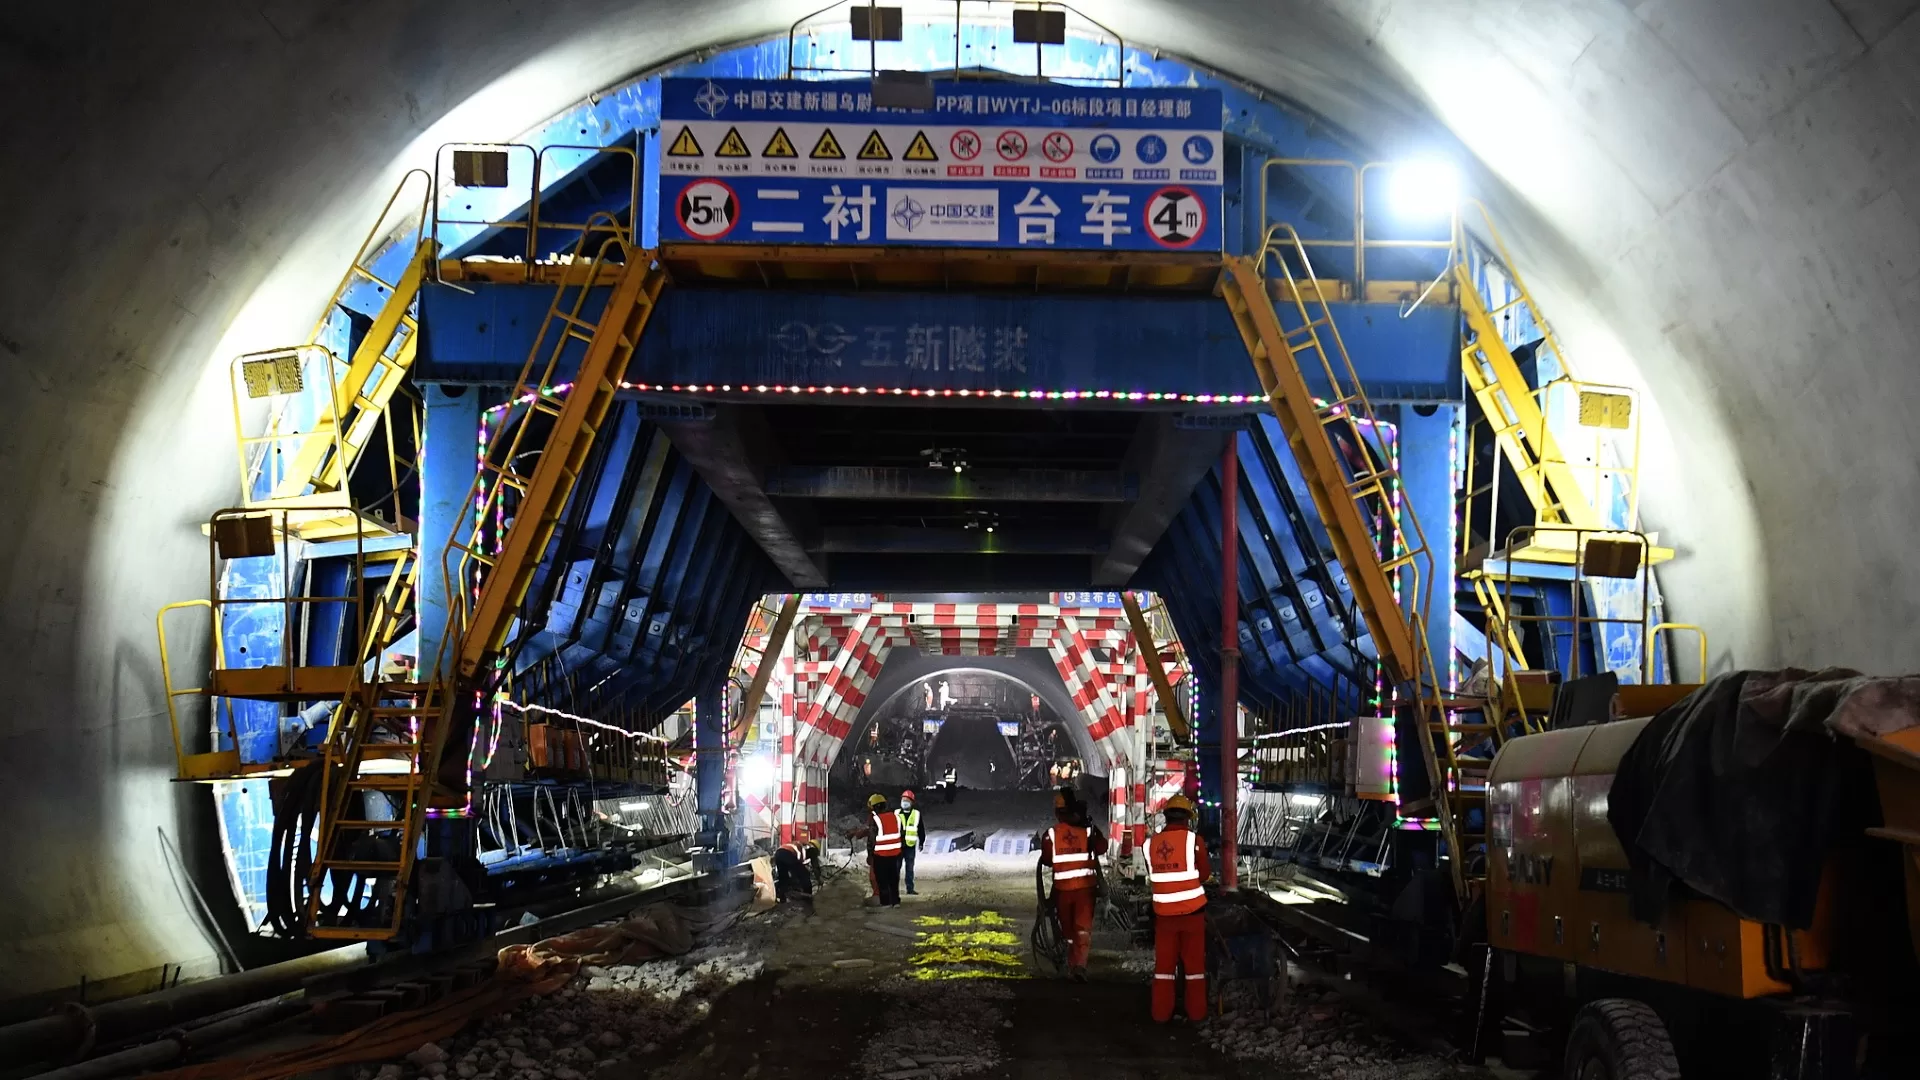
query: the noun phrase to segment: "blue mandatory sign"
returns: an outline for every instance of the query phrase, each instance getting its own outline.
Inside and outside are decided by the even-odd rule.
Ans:
[[[1149,134],[1139,139],[1136,145],[1136,154],[1141,161],[1151,165],[1162,161],[1167,151],[1167,145],[1164,139],[1158,135]]]
[[[1103,164],[1110,163],[1118,157],[1122,148],[1118,139],[1111,134],[1101,134],[1093,139],[1089,146],[1089,152],[1094,159]]]
[[[1204,164],[1211,160],[1214,152],[1211,140],[1205,136],[1197,135],[1188,138],[1184,143],[1183,150],[1186,161],[1192,164]]]

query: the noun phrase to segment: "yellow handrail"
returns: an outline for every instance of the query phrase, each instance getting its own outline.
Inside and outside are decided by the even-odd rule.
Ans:
[[[1657,681],[1655,667],[1657,638],[1661,633],[1676,630],[1692,631],[1697,635],[1698,658],[1697,681],[1703,682],[1707,679],[1709,662],[1708,632],[1700,625],[1675,622],[1661,622],[1651,627],[1644,642],[1645,682],[1651,685]],[[1684,681],[1675,670],[1672,682],[1679,683]]]
[[[226,710],[229,749],[190,755],[185,751],[178,720],[176,701],[179,697],[210,695],[210,686],[180,688],[175,686],[166,630],[166,617],[170,612],[190,608],[207,608],[212,623],[211,642],[214,654],[210,659],[210,668],[218,663],[222,643],[218,618],[211,599],[200,599],[172,603],[161,607],[156,615],[156,628],[166,705],[176,759],[176,779],[196,780],[228,775],[237,770],[239,763],[237,731],[230,702]]]

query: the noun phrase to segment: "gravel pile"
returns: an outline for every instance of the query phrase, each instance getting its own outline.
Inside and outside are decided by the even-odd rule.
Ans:
[[[1207,1042],[1220,1052],[1238,1058],[1270,1061],[1290,1066],[1320,1080],[1436,1080],[1479,1073],[1432,1055],[1411,1049],[1380,1029],[1378,1023],[1348,1008],[1333,990],[1295,984],[1286,1012],[1271,1020],[1260,1010],[1254,989],[1237,983],[1227,988],[1228,1015],[1208,1018],[1198,1029]]]
[[[859,1063],[863,1074],[873,1080],[947,1080],[993,1069],[1003,1060],[998,1041],[1003,1028],[1012,1026],[1006,1015],[1013,997],[1012,990],[991,980],[959,980],[950,982],[901,983],[889,993],[888,1014],[878,1035],[867,1043]]]
[[[591,1080],[598,1074],[625,1076],[634,1069],[628,1057],[646,1057],[707,1018],[713,997],[760,974],[763,963],[736,943],[710,945],[680,957],[632,965],[584,968],[569,986],[547,997],[531,999],[512,1012],[492,1016],[438,1045],[429,1042],[399,1062],[355,1070],[356,1080],[440,1080]]]

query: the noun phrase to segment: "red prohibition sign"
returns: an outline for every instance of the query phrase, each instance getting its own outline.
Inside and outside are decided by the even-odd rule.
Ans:
[[[1008,130],[1001,133],[996,139],[996,150],[1001,157],[1008,161],[1017,161],[1026,156],[1028,146],[1025,136],[1019,131]]]
[[[982,141],[978,133],[970,129],[963,129],[954,133],[950,140],[950,149],[956,159],[963,160],[971,160],[978,156],[982,148]]]
[[[1064,132],[1056,131],[1050,133],[1043,138],[1042,145],[1043,154],[1050,160],[1057,163],[1067,161],[1074,153],[1074,144],[1071,136]]]

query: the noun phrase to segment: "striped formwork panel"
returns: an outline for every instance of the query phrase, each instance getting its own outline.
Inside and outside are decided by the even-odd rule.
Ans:
[[[984,845],[986,851],[993,855],[1024,855],[1036,850],[1035,835],[1031,830],[1009,829],[1002,829],[989,834]]]
[[[925,840],[920,844],[920,852],[925,855],[945,854],[972,849],[977,846],[976,833],[972,830],[935,830],[928,833]]]
[[[1091,653],[1093,645],[1074,617],[1062,617],[1062,631],[1049,645],[1050,654],[1070,696],[1079,710],[1088,732],[1109,769],[1127,764],[1128,753],[1122,737],[1127,727],[1126,719],[1109,687],[1109,681],[1094,662]]]
[[[853,721],[857,716],[893,645],[894,629],[871,617],[861,616],[845,632],[851,640],[834,658],[832,666],[822,674],[820,687],[802,713],[803,743],[807,757],[824,762],[832,761],[851,730]]]

